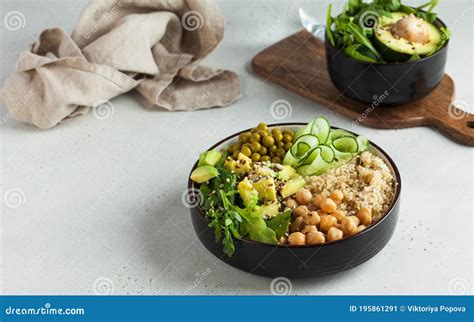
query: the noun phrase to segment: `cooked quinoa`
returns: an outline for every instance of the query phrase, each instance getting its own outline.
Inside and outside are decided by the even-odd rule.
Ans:
[[[349,215],[356,215],[359,209],[364,207],[372,210],[372,217],[374,221],[378,220],[385,212],[394,198],[395,188],[395,181],[388,167],[382,159],[366,151],[351,161],[337,168],[328,171],[322,175],[307,177],[306,180],[307,184],[306,188],[313,193],[328,195],[332,191],[339,190],[343,193],[344,198],[338,207]]]

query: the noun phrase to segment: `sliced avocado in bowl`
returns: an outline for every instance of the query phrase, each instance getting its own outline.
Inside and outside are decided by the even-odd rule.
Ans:
[[[413,56],[420,57],[428,55],[435,52],[442,40],[442,32],[433,24],[420,18],[401,12],[391,12],[391,17],[383,16],[380,17],[374,35],[374,42],[377,48],[386,62],[402,62],[410,60]]]

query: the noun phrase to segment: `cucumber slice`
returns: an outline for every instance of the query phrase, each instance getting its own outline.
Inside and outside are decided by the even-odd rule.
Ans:
[[[337,150],[341,152],[344,152],[355,153],[358,151],[359,147],[357,139],[353,136],[347,136],[345,137],[341,137],[336,139],[332,142],[332,146]]]
[[[328,145],[334,141],[335,140],[341,137],[354,136],[353,134],[345,130],[341,129],[335,129],[337,130],[332,130],[330,133],[328,141]]]
[[[369,145],[369,143],[368,139],[361,135],[356,138],[358,143],[358,151],[356,152],[362,152],[368,149]]]
[[[354,156],[368,148],[369,144],[368,140],[363,136],[357,136],[343,129],[332,130],[327,119],[321,116],[310,122],[305,126],[296,131],[295,136],[294,143],[291,149],[286,154],[282,164],[294,166],[301,175],[319,175],[332,168],[337,167],[351,160]]]
[[[298,164],[301,160],[305,159],[310,152],[312,148],[319,145],[319,141],[317,137],[313,135],[309,134],[305,134],[297,139],[291,148],[286,154],[283,161],[283,164],[288,165],[294,165]]]
[[[321,145],[313,150],[311,154],[314,158],[310,164],[305,165],[301,166],[297,169],[298,173],[304,176],[317,175],[323,173],[333,167],[335,159],[335,153],[333,149],[325,145]]]
[[[325,144],[329,136],[331,128],[329,123],[327,119],[321,116],[313,120],[311,127],[311,134],[312,134],[318,137],[320,144]]]

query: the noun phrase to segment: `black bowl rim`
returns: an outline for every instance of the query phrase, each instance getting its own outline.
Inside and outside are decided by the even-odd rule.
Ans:
[[[429,56],[413,61],[397,62],[387,63],[367,62],[355,59],[344,55],[345,58],[349,60],[367,65],[386,66],[390,66],[394,65],[394,66],[414,64],[420,62],[424,61],[436,56],[441,52],[445,50],[449,43],[450,39],[448,39],[444,45],[444,46],[440,48],[437,52]],[[328,40],[326,32],[325,35],[325,41],[324,41],[326,45],[327,46],[337,51],[342,51],[331,45],[329,41]],[[447,28],[447,26],[438,16],[433,24],[437,25],[435,24],[440,24],[442,27]]]
[[[396,189],[394,197],[388,208],[381,218],[376,222],[370,225],[361,232],[336,241],[327,242],[323,244],[313,245],[285,245],[273,244],[255,241],[247,238],[233,238],[238,241],[250,244],[260,245],[269,247],[288,248],[315,248],[329,246],[338,243],[352,240],[361,236],[381,225],[384,220],[391,214],[395,206],[399,202],[401,191],[401,175],[395,163],[386,152],[373,142],[369,140],[369,144],[379,151],[388,161],[392,167],[396,180]],[[215,144],[206,150],[207,151],[211,150],[236,137],[240,134],[252,130],[249,128],[228,136]],[[298,126],[304,126],[308,123],[300,122],[290,122],[286,123],[275,123],[267,125],[269,127]],[[188,177],[188,191],[194,191],[195,188],[194,183],[190,178],[191,173],[197,166],[198,161],[196,161],[193,166]],[[204,212],[199,205],[194,207],[205,221],[206,219]],[[342,128],[330,126],[333,129],[340,129]],[[358,135],[358,134],[348,130],[345,130],[353,134]]]

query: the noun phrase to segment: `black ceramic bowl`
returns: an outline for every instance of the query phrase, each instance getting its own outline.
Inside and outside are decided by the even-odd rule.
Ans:
[[[190,209],[192,222],[198,238],[207,249],[218,258],[230,265],[248,272],[259,275],[272,277],[283,276],[290,278],[315,277],[340,272],[358,265],[368,260],[379,252],[389,241],[394,231],[398,216],[401,185],[399,172],[392,159],[381,149],[370,141],[370,151],[383,159],[390,169],[397,183],[395,196],[386,213],[381,219],[360,233],[340,240],[317,246],[292,246],[267,244],[244,239],[235,240],[235,252],[231,258],[223,253],[221,242],[216,243],[214,230],[208,227],[208,222],[202,209],[198,206]],[[213,145],[209,150],[223,148],[237,140],[239,134],[250,130],[246,130],[230,136]],[[270,128],[275,127],[296,129],[306,124],[303,123],[286,123],[269,125]],[[189,193],[195,194],[189,198],[199,198],[196,193],[198,186],[189,179],[188,184]],[[197,167],[196,161],[191,172]]]
[[[396,106],[410,103],[422,99],[434,90],[444,76],[444,70],[447,58],[448,42],[439,51],[432,55],[413,62],[389,63],[370,63],[357,60],[346,56],[343,52],[332,46],[326,37],[325,43],[327,66],[329,75],[335,87],[345,95],[357,101],[370,104],[377,101],[379,106]],[[447,27],[442,21],[437,19],[434,24],[438,27]]]

